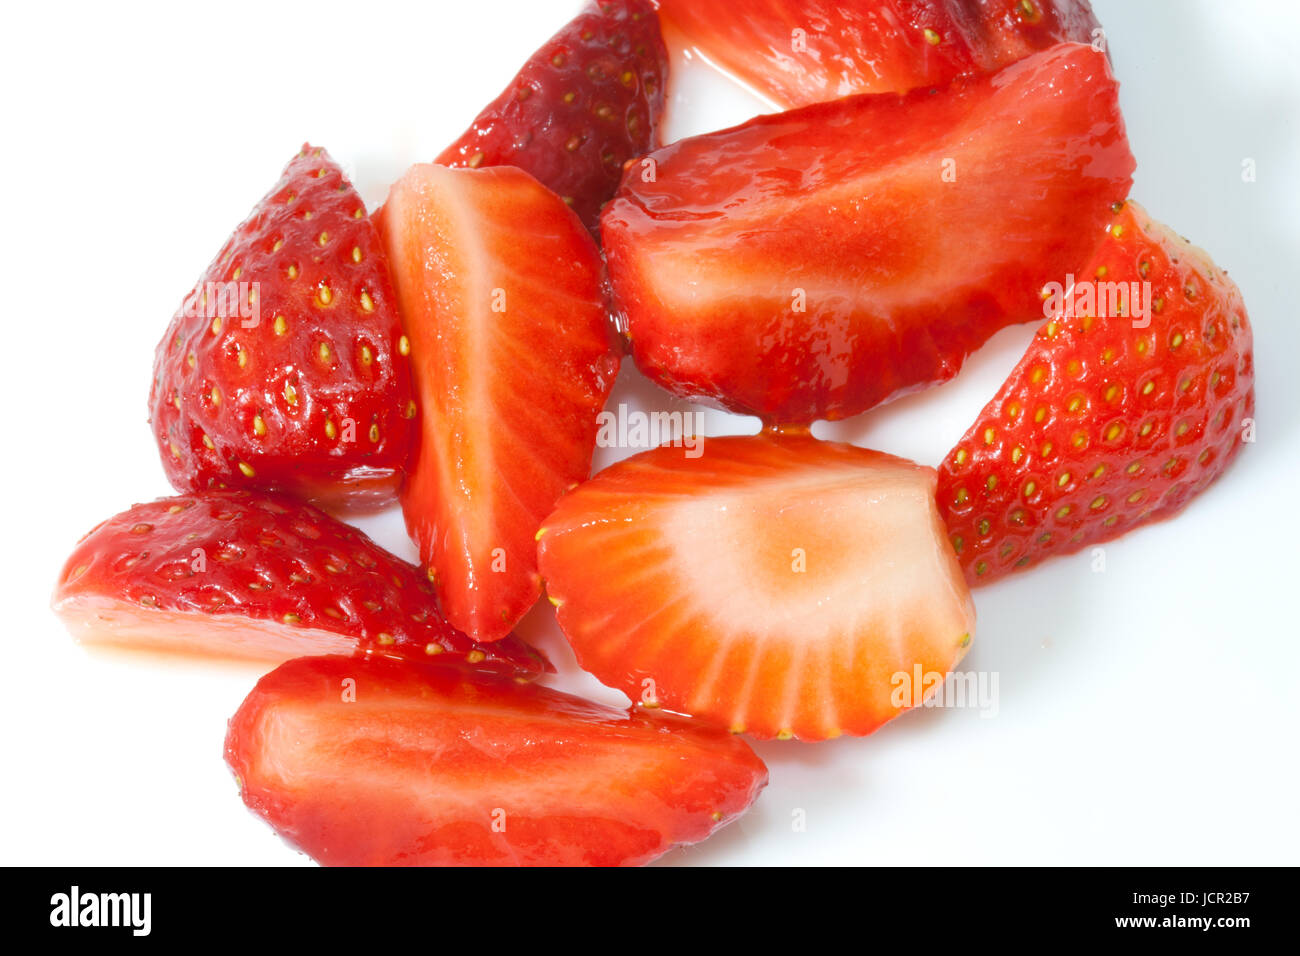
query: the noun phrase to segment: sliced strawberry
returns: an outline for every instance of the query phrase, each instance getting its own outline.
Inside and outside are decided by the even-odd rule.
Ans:
[[[273,188],[232,235],[176,314],[158,347],[150,400],[151,421],[169,481],[181,492],[247,486],[286,491],[328,506],[378,506],[395,497],[415,415],[406,351],[383,252],[359,196],[324,150],[305,145]]]
[[[1133,166],[1107,60],[1087,47],[1067,43],[987,77],[959,80],[944,90],[856,97],[756,119],[734,129],[684,140],[654,153],[654,177],[632,170],[602,216],[604,241],[617,305],[624,314],[636,363],[649,377],[679,394],[784,423],[848,416],[902,393],[953,377],[966,355],[1000,328],[1042,314],[1038,292],[1047,282],[1084,262],[1097,243],[1112,203],[1127,195]]]
[[[677,719],[654,719],[600,705],[547,688],[408,663],[323,656],[289,661],[261,680],[231,720],[226,742],[227,760],[240,782],[243,800],[289,842],[325,865],[628,865],[648,862],[676,845],[698,842],[745,811],[767,782],[766,767],[742,740]]]
[[[973,633],[974,609],[932,500],[935,471],[882,453],[800,436],[708,438],[696,459],[669,445],[645,452],[605,470],[563,499],[540,533],[540,564],[550,598],[581,666],[643,704],[658,705],[759,737],[817,739],[869,733],[916,702],[896,696],[898,674],[945,673],[962,657]]]
[[[683,0],[659,0],[665,33],[674,46],[693,47],[707,59],[786,109],[860,93],[898,92],[944,83],[963,73],[993,71],[1061,41],[1089,42],[1099,25],[1086,0]]]
[[[169,498],[135,506],[100,524],[83,538],[62,569],[52,605],[77,639],[173,652],[282,661],[301,654],[366,652],[464,662],[479,669],[532,677],[550,668],[542,657],[516,638],[481,647],[442,620],[428,582],[418,569],[383,550],[360,531],[293,499],[241,491],[224,491]]]
[[[1204,254],[1129,202],[1117,208],[1095,257],[1079,274],[1070,294],[1048,304],[1059,309],[1040,330],[1020,363],[941,466],[937,499],[968,580],[983,583],[1053,555],[1067,554],[1177,513],[1226,469],[1249,436],[1254,407],[1253,338],[1243,302],[1235,283]]]
[[[437,163],[468,167],[511,165],[524,169],[564,199],[594,233],[601,206],[617,189],[624,163],[658,146],[658,126],[663,109],[668,62],[655,10],[650,0],[602,0],[588,3],[585,10],[536,51],[503,92],[479,114],[467,131],[438,157]]]
[[[410,339],[422,417],[422,432],[401,497],[407,524],[436,583],[448,620],[480,641],[503,637],[541,595],[533,535],[565,489],[588,476],[599,414],[617,373],[619,358],[613,350],[596,246],[573,212],[528,174],[509,166],[470,170],[417,164],[395,185],[377,219],[388,251]]]

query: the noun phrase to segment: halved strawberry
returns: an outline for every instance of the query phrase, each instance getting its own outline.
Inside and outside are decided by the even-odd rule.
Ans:
[[[917,702],[897,695],[898,675],[945,673],[960,659],[972,636],[975,612],[932,500],[935,471],[879,452],[792,435],[705,439],[701,456],[692,459],[670,445],[642,453],[606,469],[563,499],[540,533],[539,564],[560,625],[583,667],[636,701],[688,714],[753,736],[819,740],[843,734],[866,735]]]
[[[1254,405],[1253,337],[1239,290],[1206,254],[1152,219],[1132,201],[1117,207],[1100,248],[1066,295],[1062,276],[1058,311],[1045,323],[1015,370],[941,465],[937,498],[962,566],[971,582],[984,583],[1053,555],[1067,554],[1176,513],[1226,469],[1250,434]]]
[[[624,163],[658,146],[658,125],[663,109],[668,63],[656,13],[650,0],[592,0],[585,10],[536,51],[498,98],[486,107],[462,136],[438,157],[439,164],[470,167],[512,165],[524,169],[565,200],[593,232],[597,229],[600,209],[617,188]]]
[[[442,620],[428,582],[418,569],[382,549],[360,531],[296,500],[239,490],[166,498],[132,507],[101,524],[85,536],[63,566],[52,606],[77,639],[173,652],[282,661],[301,654],[363,652],[458,661],[483,670],[534,677],[550,667],[540,655],[516,638],[480,646]]]
[[[1045,283],[1084,262],[1098,241],[1112,203],[1126,196],[1134,169],[1107,60],[1087,47],[1068,43],[1022,61],[992,76],[959,80],[943,90],[855,97],[756,119],[730,130],[683,140],[652,154],[653,177],[633,168],[603,215],[603,235],[617,307],[624,313],[636,363],[651,379],[680,394],[781,423],[850,416],[898,394],[953,377],[967,354],[1002,327],[1042,314],[1038,293]]]
[[[149,413],[168,479],[181,492],[247,486],[289,492],[327,506],[374,507],[395,498],[415,416],[406,351],[382,248],[357,193],[325,151],[305,145],[270,191],[226,243],[178,311],[157,349]]]
[[[540,686],[393,661],[325,657],[293,660],[262,678],[229,723],[226,758],[240,782],[243,801],[294,846],[328,865],[628,865],[648,862],[676,845],[700,841],[744,812],[767,782],[766,767],[742,741],[679,719],[655,719],[610,708]]]
[[[860,93],[897,92],[944,83],[963,73],[990,72],[1061,41],[1089,42],[1099,25],[1087,0],[659,0],[665,33],[673,45],[691,47],[777,104],[789,108]]]
[[[510,166],[471,170],[417,164],[393,188],[377,219],[386,245],[409,334],[423,426],[401,496],[408,527],[429,567],[449,620],[479,641],[503,637],[541,595],[533,534],[565,489],[587,476],[595,443],[597,418],[617,373],[619,358],[613,349],[596,245],[572,211],[528,174]]]

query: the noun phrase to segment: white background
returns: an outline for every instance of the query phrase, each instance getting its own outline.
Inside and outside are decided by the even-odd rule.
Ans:
[[[408,164],[435,156],[578,5],[570,0],[480,0],[474,3],[161,4],[157,6],[10,4],[1,72],[5,137],[0,267],[4,278],[3,417],[3,679],[0,683],[0,864],[305,864],[242,806],[221,756],[224,725],[262,669],[243,665],[174,664],[76,647],[46,606],[61,561],[85,530],[132,503],[168,493],[145,416],[153,349],[180,297],[304,139],[329,148],[373,205]],[[773,780],[750,814],[709,842],[665,858],[686,863],[1298,863],[1296,547],[1300,536],[1295,275],[1299,261],[1300,16],[1294,4],[1095,0],[1109,40],[1138,171],[1132,196],[1226,266],[1241,287],[1257,334],[1258,438],[1227,476],[1173,522],[1144,529],[1107,547],[1107,571],[1093,574],[1087,552],[978,591],[979,633],[963,668],[999,674],[999,715],[934,710],[908,715],[869,739],[759,745]],[[1034,329],[1005,330],[948,386],[820,431],[936,464],[1013,366]],[[760,104],[699,66],[677,70],[668,138],[745,120]],[[573,669],[546,605],[520,627],[570,673],[562,685],[616,701],[620,698]],[[413,557],[396,514],[364,522],[381,543]],[[669,401],[629,370],[611,402]],[[710,433],[752,429],[752,421],[710,415]],[[1245,157],[1257,161],[1257,182],[1242,183]],[[805,833],[790,826],[796,809],[806,813]]]

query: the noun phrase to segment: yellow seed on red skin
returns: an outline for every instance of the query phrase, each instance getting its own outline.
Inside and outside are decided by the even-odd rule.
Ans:
[[[291,279],[296,279],[299,273],[298,265],[294,264],[290,264],[287,271],[288,277]]]
[[[354,246],[351,253],[351,257],[354,263],[360,263],[362,260],[362,251],[359,246]]]
[[[425,649],[425,653],[430,656],[434,656],[443,653],[444,649],[439,645],[435,643],[427,643]]]
[[[273,322],[274,333],[281,336],[286,334],[288,326],[287,321],[283,315],[277,315]]]
[[[399,351],[401,355],[406,356],[410,354],[410,343],[408,338],[406,335],[402,335],[399,340]]]
[[[479,663],[487,657],[484,652],[476,649],[477,650],[471,650],[466,656],[466,660],[468,663],[475,664]]]
[[[364,290],[360,294],[360,303],[364,311],[369,312],[374,312],[374,304],[372,299],[368,292]]]
[[[253,429],[255,434],[259,437],[265,436],[267,432],[267,427],[263,418],[259,415],[255,415],[253,421]]]
[[[211,450],[215,450],[215,446],[210,437],[206,433],[202,435],[202,441],[205,446],[206,447]]]
[[[322,306],[327,306],[331,304],[333,297],[332,289],[327,285],[322,284],[317,291],[316,299],[318,304]]]
[[[238,463],[239,470],[246,476],[250,478],[254,476],[255,472],[251,465],[242,461]]]

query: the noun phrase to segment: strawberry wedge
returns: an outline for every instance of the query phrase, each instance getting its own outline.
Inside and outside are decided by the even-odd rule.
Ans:
[[[247,805],[293,845],[325,865],[471,865],[604,866],[644,864],[676,845],[698,842],[745,811],[767,782],[766,767],[742,740],[671,717],[652,718],[603,706],[543,687],[408,662],[322,657],[293,660],[261,679],[230,722],[225,751]]]
[[[52,607],[78,640],[177,653],[280,661],[305,654],[362,652],[454,662],[491,672],[534,678],[550,667],[542,657],[516,638],[479,646],[440,617],[428,580],[417,568],[381,549],[364,534],[312,507],[288,498],[228,490],[168,498],[135,506],[100,524],[83,538],[61,571]]]
[[[1067,292],[1058,286],[1053,315],[1040,329],[1020,363],[942,463],[937,498],[955,550],[971,583],[986,583],[1052,556],[1068,554],[1177,513],[1225,471],[1254,432],[1254,337],[1239,289],[1207,254],[1153,219],[1131,200],[1116,211],[1098,251]]]
[[[333,509],[372,510],[395,500],[417,415],[405,345],[388,268],[374,228],[355,189],[325,150],[305,144],[275,185],[227,241],[172,320],[156,352],[149,416],[169,482],[182,493],[242,487],[289,493]]]
[[[533,54],[504,91],[480,113],[465,133],[438,156],[437,163],[460,167],[511,165],[524,169],[562,198],[594,233],[597,229],[600,209],[618,187],[624,163],[657,147],[668,70],[667,57],[652,0],[591,0],[583,11]]]
[[[974,631],[974,607],[934,505],[935,471],[882,453],[804,436],[766,436],[706,439],[700,457],[688,458],[679,447],[661,446],[610,467],[565,497],[541,530],[539,562],[558,620],[582,667],[645,706],[662,707],[761,738],[820,740],[844,734],[864,736],[920,701],[897,694],[901,675],[946,674],[964,653]]]
[[[534,534],[563,491],[588,476],[600,412],[619,368],[601,282],[599,253],[589,233],[560,199],[520,169],[504,166],[472,170],[417,164],[394,186],[377,219],[388,253],[407,329],[421,411],[421,433],[401,498],[407,524],[434,581],[449,621],[479,641],[503,638],[540,596]]]
[[[1088,0],[659,0],[666,35],[674,46],[690,48],[781,107],[789,108],[861,93],[898,92],[947,82],[961,74],[992,71],[1061,41],[1091,42],[1099,26]]]
[[[1002,326],[1042,316],[1041,288],[1082,265],[1100,239],[1112,205],[1126,196],[1134,168],[1107,59],[1088,47],[1066,43],[989,76],[961,79],[940,90],[861,96],[758,118],[733,129],[680,141],[651,155],[652,163],[631,168],[601,221],[616,305],[623,314],[636,363],[648,377],[682,396],[784,423],[847,417],[900,394],[950,379],[968,354]]]

